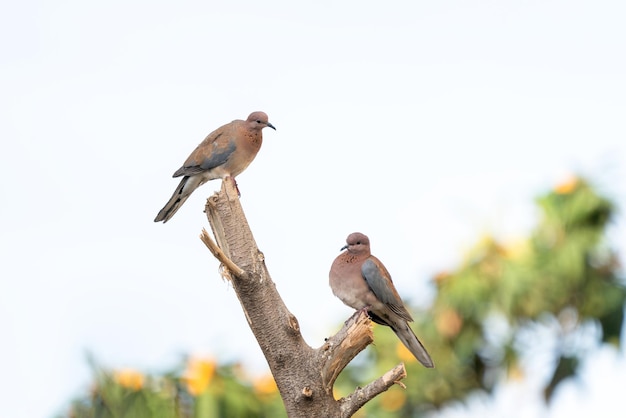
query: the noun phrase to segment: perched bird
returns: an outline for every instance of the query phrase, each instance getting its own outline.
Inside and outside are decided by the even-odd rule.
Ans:
[[[334,260],[329,273],[329,283],[333,293],[337,297],[347,305],[357,310],[366,309],[371,319],[378,324],[389,326],[410,351],[425,367],[432,368],[434,364],[431,358],[408,324],[414,320],[405,307],[397,291],[394,286],[390,275],[381,261],[371,254],[369,238],[361,233],[356,232],[349,235],[346,240],[347,244],[341,248],[342,253]]]
[[[183,204],[195,189],[210,180],[229,177],[235,182],[235,177],[245,170],[255,157],[262,144],[262,129],[266,127],[276,129],[268,120],[268,116],[263,112],[258,111],[250,114],[246,120],[235,120],[211,132],[197,147],[190,155],[181,167],[174,173],[172,177],[183,177],[172,196],[155,218],[155,222],[167,222]]]

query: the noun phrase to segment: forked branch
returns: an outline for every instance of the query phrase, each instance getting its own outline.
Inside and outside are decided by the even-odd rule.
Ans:
[[[398,366],[380,378],[340,400],[335,400],[332,391],[335,380],[348,363],[373,340],[370,320],[365,311],[358,311],[348,320],[337,334],[331,337],[317,350],[307,345],[302,337],[296,317],[288,310],[278,292],[266,268],[263,254],[259,251],[240,204],[238,193],[232,181],[223,181],[220,192],[209,198],[205,208],[216,241],[204,229],[199,237],[230,274],[230,280],[240,302],[247,320],[267,361],[279,390],[289,417],[294,418],[317,416],[332,418],[349,417],[367,402],[396,383],[406,375],[403,364]]]

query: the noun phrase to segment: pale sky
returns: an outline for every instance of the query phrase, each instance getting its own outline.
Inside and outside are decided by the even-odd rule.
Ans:
[[[602,190],[626,208],[626,5],[621,1],[428,2],[312,1],[219,2],[203,1],[3,1],[0,5],[0,178],[3,201],[0,223],[0,327],[3,342],[0,346],[0,412],[9,418],[51,417],[85,389],[91,375],[83,354],[89,350],[103,365],[161,372],[174,366],[184,353],[212,355],[223,361],[239,359],[258,373],[267,369],[233,292],[219,277],[218,264],[197,237],[207,224],[203,203],[220,185],[218,180],[199,188],[170,222],[164,225],[152,221],[179,181],[170,177],[209,131],[258,109],[266,112],[278,131],[264,130],[264,145],[253,164],[238,179],[244,210],[280,294],[299,320],[307,343],[317,348],[351,313],[328,288],[328,270],[348,234],[357,230],[369,235],[374,253],[386,264],[403,299],[426,306],[433,296],[429,280],[435,272],[456,267],[468,247],[486,232],[507,240],[526,235],[536,220],[533,199],[572,173],[588,174]],[[499,392],[494,399],[474,399],[468,407],[448,409],[447,417],[499,416],[559,418],[607,408],[605,418],[624,406],[614,388],[626,386],[624,359],[605,349],[585,363],[582,382],[566,384],[549,411],[542,408],[533,390],[543,373]],[[624,224],[620,218],[610,233],[624,260]]]

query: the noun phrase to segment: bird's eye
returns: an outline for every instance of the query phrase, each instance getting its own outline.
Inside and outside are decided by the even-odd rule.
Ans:
[[[257,123],[259,124],[262,122],[259,120],[257,120]]]
[[[356,244],[359,245],[362,243],[359,241],[358,240]]]

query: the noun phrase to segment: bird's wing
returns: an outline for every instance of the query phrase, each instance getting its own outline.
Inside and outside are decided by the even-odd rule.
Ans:
[[[183,176],[191,176],[202,172],[207,171],[224,164],[236,150],[236,146],[234,141],[223,137],[221,133],[212,138],[208,137],[195,149],[182,166],[174,173],[173,177]]]
[[[377,298],[379,300],[391,309],[396,314],[408,321],[413,321],[412,317],[405,307],[399,295],[392,282],[390,275],[384,266],[377,258],[370,256],[362,265],[361,270],[362,274],[370,288]]]

